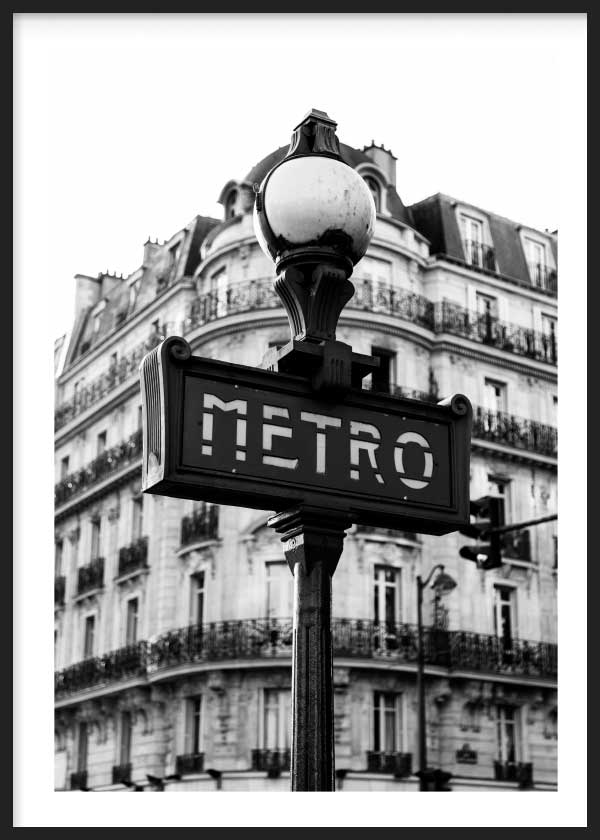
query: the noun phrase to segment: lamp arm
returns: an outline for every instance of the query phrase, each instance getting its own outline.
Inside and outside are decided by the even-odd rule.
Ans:
[[[434,573],[437,570],[443,571],[445,567],[444,568],[444,564],[436,564],[430,571],[426,579],[420,583],[421,588],[425,588],[430,581]]]

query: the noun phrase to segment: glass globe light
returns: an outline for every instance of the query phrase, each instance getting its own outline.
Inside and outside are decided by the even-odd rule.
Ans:
[[[362,177],[341,159],[338,141],[334,131],[335,124],[325,113],[312,110],[296,129],[287,156],[268,173],[259,188],[253,214],[254,230],[261,248],[275,263],[278,270],[286,264],[339,260],[347,266],[349,277],[353,267],[365,254],[373,234],[376,212],[371,192]]]

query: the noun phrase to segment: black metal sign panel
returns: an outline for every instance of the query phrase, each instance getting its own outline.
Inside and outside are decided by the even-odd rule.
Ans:
[[[458,395],[438,405],[354,389],[340,402],[331,403],[313,393],[308,379],[194,356],[184,339],[170,337],[145,357],[140,366],[143,407],[143,491],[278,512],[302,504],[348,512],[354,522],[442,535],[469,522],[469,459],[472,411],[468,398]]]

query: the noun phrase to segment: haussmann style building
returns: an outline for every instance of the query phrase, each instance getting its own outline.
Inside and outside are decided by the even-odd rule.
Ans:
[[[242,181],[230,180],[221,191],[222,220],[198,216],[164,242],[146,241],[141,266],[127,277],[109,273],[76,276],[76,315],[68,340],[56,344],[55,629],[55,785],[58,790],[289,791],[292,578],[277,534],[265,524],[271,513],[141,494],[141,401],[138,369],[142,357],[167,335],[184,335],[194,354],[258,367],[269,349],[289,341],[288,319],[273,288],[274,268],[259,247],[252,226],[254,187],[287,152],[284,145],[256,164]],[[452,774],[452,790],[551,790],[557,787],[557,556],[556,521],[505,534],[502,543],[503,566],[484,572],[458,552],[474,541],[458,533],[437,537],[352,526],[333,580],[333,623],[337,790],[417,790],[416,579],[441,562],[458,585],[442,599],[427,589],[424,604],[428,764]],[[372,389],[435,402],[458,391],[469,396],[474,408],[470,497],[501,496],[506,524],[550,515],[557,510],[557,235],[528,227],[442,193],[405,207],[397,189],[395,156],[374,142],[360,151],[341,143],[342,157],[367,181],[377,208],[374,240],[351,276],[356,292],[341,314],[337,337],[358,352],[378,356],[381,368],[364,383]]]

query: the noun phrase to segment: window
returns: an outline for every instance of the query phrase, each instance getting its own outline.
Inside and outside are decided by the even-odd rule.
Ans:
[[[99,332],[100,324],[100,314],[98,314],[94,316],[93,321],[93,332],[95,333]]]
[[[208,290],[211,301],[211,310],[215,313],[215,317],[221,317],[227,314],[227,290],[228,282],[226,269],[222,268],[210,277]]]
[[[507,479],[488,476],[489,486],[489,494],[502,499],[503,503],[500,510],[499,519],[499,525],[507,524],[511,517],[511,504],[510,483]]]
[[[176,266],[179,256],[180,247],[180,243],[177,244],[170,248],[170,252],[171,262],[172,267]]]
[[[506,400],[506,384],[490,379],[486,378],[484,388],[484,406],[487,410],[495,413],[500,412],[505,412],[507,407]]]
[[[97,559],[100,555],[101,520],[98,518],[91,521],[91,560]]]
[[[205,575],[204,570],[191,575],[190,608],[190,614],[191,622],[200,625],[204,622],[205,589]]]
[[[400,717],[400,694],[375,691],[373,697],[373,751],[378,752],[396,752],[401,750],[400,741],[401,724]]]
[[[136,301],[138,294],[140,286],[140,281],[139,279],[131,284],[129,292],[129,310],[131,311],[135,306]]]
[[[400,615],[400,570],[383,566],[374,566],[374,619],[376,623],[384,623],[392,629],[401,620]]]
[[[119,762],[120,765],[125,765],[130,764],[131,760],[132,730],[132,723],[131,712],[127,711],[121,712],[120,729]]]
[[[460,222],[461,232],[467,261],[471,264],[482,267],[484,265],[483,260],[483,223],[479,220],[465,214],[460,214]]]
[[[237,199],[237,191],[233,190],[227,197],[225,207],[225,219],[229,219],[235,217],[235,211]]]
[[[541,319],[542,327],[542,341],[545,354],[546,360],[556,361],[557,321],[556,317],[542,313]]]
[[[107,437],[107,432],[103,431],[97,435],[97,443],[96,450],[97,456],[101,455],[105,451],[106,447]]]
[[[60,464],[60,475],[61,481],[65,479],[69,472],[69,455],[62,457]]]
[[[368,187],[370,191],[374,201],[376,212],[381,212],[381,193],[380,186],[374,178],[370,176],[365,176],[364,180]]]
[[[268,562],[266,566],[267,588],[266,618],[290,618],[293,613],[293,577],[290,572],[287,562]]]
[[[143,498],[134,497],[132,500],[132,540],[134,541],[141,538],[143,531]]]
[[[391,385],[394,378],[394,367],[395,353],[389,350],[371,347],[371,355],[380,360],[379,368],[372,373],[372,390],[389,393],[391,389]]]
[[[519,731],[518,710],[511,706],[505,705],[496,705],[496,730],[497,752],[497,760],[503,763],[515,763],[520,760],[519,751]]]
[[[185,742],[184,750],[186,754],[200,754],[203,750],[202,713],[202,698],[200,696],[186,698]]]
[[[482,319],[486,319],[490,318],[494,319],[498,319],[498,302],[497,298],[478,292],[476,294],[476,307],[478,316]]]
[[[290,748],[291,706],[291,691],[286,689],[264,689],[264,708],[263,749],[283,750]]]
[[[88,759],[88,732],[87,723],[83,722],[80,722],[78,727],[77,750],[77,772],[81,773],[86,772]]]
[[[556,428],[558,425],[558,396],[553,394],[552,401],[552,423]]]
[[[496,637],[500,640],[503,652],[508,652],[512,650],[513,643],[513,639],[515,635],[515,605],[514,601],[515,591],[512,587],[500,586],[494,586],[494,630]]]
[[[94,654],[95,619],[95,615],[90,615],[85,618],[84,627],[84,634],[83,657],[85,659],[91,658]]]
[[[539,287],[545,287],[546,283],[546,249],[544,244],[534,240],[527,238],[525,239],[528,265],[533,284]]]
[[[128,599],[126,609],[126,632],[125,645],[131,645],[137,641],[138,625],[138,620],[139,602],[137,597]]]
[[[59,577],[62,573],[63,555],[63,538],[56,540],[55,545],[55,577]]]

